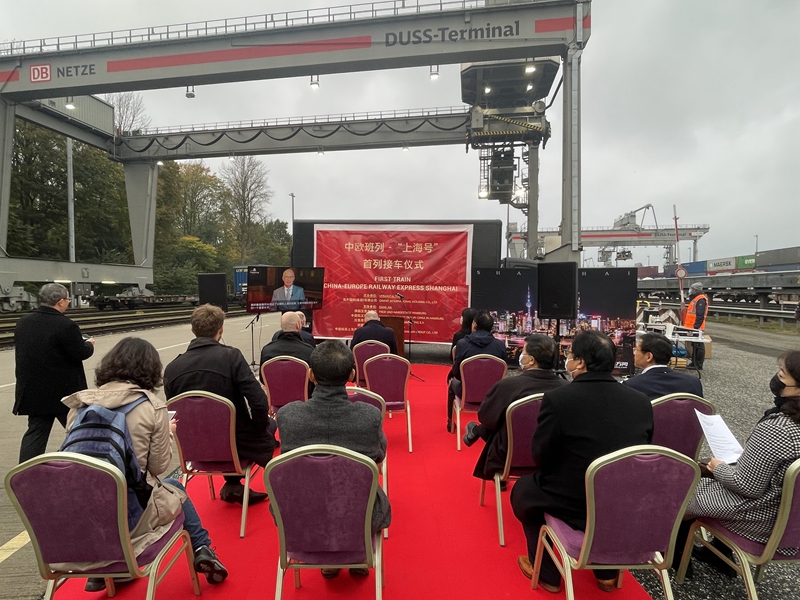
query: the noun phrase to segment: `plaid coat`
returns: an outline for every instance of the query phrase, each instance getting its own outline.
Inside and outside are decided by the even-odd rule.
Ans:
[[[743,453],[735,465],[721,464],[714,469],[714,477],[701,479],[694,498],[687,509],[687,517],[705,516],[718,520],[733,532],[753,541],[765,544],[772,532],[778,514],[784,477],[789,465],[800,457],[800,425],[781,412],[767,416],[758,423],[745,445]],[[780,549],[782,554],[794,555],[797,549]]]

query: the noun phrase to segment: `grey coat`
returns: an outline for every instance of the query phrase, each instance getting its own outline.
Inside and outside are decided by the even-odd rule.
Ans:
[[[306,402],[292,402],[282,407],[277,414],[277,420],[282,452],[287,452],[303,446],[314,444],[329,444],[339,446],[367,456],[377,463],[383,461],[386,455],[387,440],[383,431],[381,413],[376,407],[360,402],[350,403],[345,386],[329,386],[317,385],[311,398]],[[391,523],[391,506],[383,490],[379,486],[372,517],[373,533],[385,528]]]

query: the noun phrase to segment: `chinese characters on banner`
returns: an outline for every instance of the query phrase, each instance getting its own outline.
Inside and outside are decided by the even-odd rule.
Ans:
[[[469,305],[470,226],[461,226],[449,232],[433,226],[406,226],[402,229],[358,226],[332,226],[318,225],[315,230],[316,266],[325,268],[325,293],[322,308],[314,313],[314,336],[349,338],[355,329],[363,325],[363,314],[369,310],[375,310],[382,316],[401,316],[406,324],[409,310],[416,326],[413,341],[432,342],[450,342],[454,331],[458,329],[461,309]],[[404,295],[405,308],[397,293]]]

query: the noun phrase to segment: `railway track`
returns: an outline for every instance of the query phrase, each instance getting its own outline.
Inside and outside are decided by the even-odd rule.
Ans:
[[[94,309],[80,309],[68,311],[68,316],[80,326],[82,332],[90,336],[154,328],[185,323],[189,322],[194,307],[173,307],[175,308],[151,309],[133,311],[105,312]],[[0,348],[8,347],[13,345],[13,334],[16,323],[24,314],[0,316]],[[229,310],[228,317],[237,316],[245,314],[243,309],[237,307]]]

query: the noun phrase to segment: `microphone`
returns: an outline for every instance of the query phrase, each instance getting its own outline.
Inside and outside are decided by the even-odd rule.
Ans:
[[[396,296],[397,296],[402,299],[406,298],[400,293],[398,292],[397,291]]]

